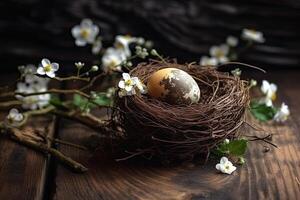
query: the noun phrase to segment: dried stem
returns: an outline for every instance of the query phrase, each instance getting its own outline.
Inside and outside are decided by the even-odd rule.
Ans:
[[[52,78],[52,79],[60,81],[65,81],[76,80],[88,82],[90,81],[90,78],[87,77],[87,78],[76,76],[70,76],[68,77],[56,77]]]
[[[4,93],[0,95],[0,98],[9,97],[15,97],[17,95],[25,97],[30,96],[46,94],[78,94],[87,98],[91,98],[89,97],[91,96],[79,90],[73,89],[57,89],[53,88],[46,91],[40,92],[28,93],[12,92]]]
[[[5,128],[4,130],[3,126],[4,125],[0,126],[1,132],[8,136],[9,136],[9,138],[21,144],[38,151],[44,153],[49,154],[53,156],[58,159],[61,163],[69,167],[75,171],[76,172],[82,173],[87,171],[88,170],[86,167],[70,158],[65,155],[56,149],[52,148],[41,142],[37,142],[25,136],[24,135],[21,130],[14,128]]]

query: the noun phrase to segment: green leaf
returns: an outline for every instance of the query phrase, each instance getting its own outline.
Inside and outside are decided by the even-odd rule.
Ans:
[[[51,100],[50,98],[49,104],[50,104],[56,107],[64,107],[63,103],[58,96],[54,95],[51,95]]]
[[[242,156],[245,154],[247,147],[248,141],[245,139],[236,139],[238,140],[233,140],[228,143],[223,143],[221,144],[215,149],[213,151],[214,154],[220,157],[223,156]]]
[[[276,108],[267,106],[266,104],[257,102],[256,101],[252,101],[250,104],[250,111],[253,116],[260,121],[265,122],[270,120],[273,119],[277,111]]]
[[[110,106],[112,103],[112,99],[107,97],[106,94],[99,94],[96,99],[93,100],[96,104],[104,106]]]
[[[234,140],[232,141],[228,144],[227,145],[228,150],[230,155],[237,156],[243,156],[245,154],[247,147],[248,141],[244,139],[239,139],[241,140]]]
[[[82,110],[91,109],[96,107],[95,103],[96,104],[100,106],[111,106],[113,101],[112,99],[107,97],[105,93],[100,93],[96,94],[96,96],[97,97],[92,100],[88,100],[88,99],[77,94],[74,94],[73,99],[73,105]]]

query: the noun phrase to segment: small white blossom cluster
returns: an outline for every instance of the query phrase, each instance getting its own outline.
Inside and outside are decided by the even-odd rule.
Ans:
[[[271,83],[263,79],[261,87],[261,91],[264,95],[264,96],[261,100],[261,102],[266,104],[267,106],[272,107],[273,107],[273,103],[276,99],[277,95],[276,96],[277,89],[277,85],[273,83]],[[274,117],[274,120],[277,122],[282,122],[286,121],[290,113],[288,106],[283,102],[281,106],[277,111]]]
[[[127,64],[129,67],[131,64],[130,62],[126,62],[127,59],[132,56],[132,52],[130,50],[130,44],[135,43],[139,45],[141,45],[145,44],[145,40],[143,38],[133,37],[132,37],[128,35],[118,35],[115,37],[115,41],[113,47],[109,47],[104,53],[102,60],[103,71],[109,72],[110,71],[121,71],[122,64]]]
[[[120,88],[119,93],[118,93],[120,97],[136,95],[137,94],[146,94],[147,92],[146,86],[140,81],[138,77],[132,77],[127,73],[123,73],[122,75],[123,79],[119,81],[118,87]]]
[[[8,116],[7,114],[7,119],[9,123],[13,125],[18,123],[22,122],[24,118],[23,114],[19,112],[20,111],[14,108],[10,110]]]
[[[102,65],[102,70],[106,72],[118,71],[122,72],[122,65],[129,67],[133,64],[127,60],[133,55],[130,49],[130,46],[133,42],[137,45],[147,47],[146,49],[141,47],[137,47],[141,49],[137,55],[137,51],[135,52],[138,57],[144,58],[149,55],[147,48],[152,47],[152,41],[145,41],[145,39],[140,37],[132,37],[128,35],[117,35],[114,42],[113,46],[106,49],[103,48],[102,44],[102,40],[100,36],[98,36],[99,32],[99,27],[93,23],[90,19],[83,19],[79,25],[75,25],[72,29],[71,32],[75,40],[75,44],[78,46],[85,46],[88,44],[92,44],[92,53],[97,54],[104,53],[101,59]]]
[[[15,92],[18,93],[25,94],[38,93],[47,91],[49,79],[40,77],[36,75],[38,72],[38,70],[41,74],[45,74],[49,75],[49,72],[52,78],[54,73],[47,70],[42,71],[43,69],[44,64],[49,63],[50,66],[50,61],[46,59],[47,60],[46,62],[44,58],[41,65],[37,71],[37,69],[34,65],[30,65],[24,66],[19,67],[20,71],[22,74],[23,79],[22,81],[17,83],[17,88]],[[17,94],[16,97],[18,100],[22,101],[22,107],[25,109],[29,109],[33,110],[41,108],[46,106],[49,102],[50,98],[50,94],[45,94],[35,95],[25,96]]]
[[[78,46],[86,46],[87,44],[91,44],[92,46],[92,53],[95,54],[99,54],[102,48],[102,41],[100,37],[97,37],[99,32],[99,27],[93,23],[90,19],[83,19],[79,25],[75,25],[71,30],[72,35],[75,39],[75,44]]]
[[[218,45],[212,46],[209,51],[209,56],[202,56],[200,60],[200,65],[203,66],[214,66],[228,62],[232,60],[235,60],[237,56],[237,53],[235,48],[238,46],[239,42],[238,38],[233,36],[228,36],[226,39],[226,43]],[[252,43],[252,42],[263,43],[265,40],[262,33],[258,31],[247,29],[243,29],[241,36],[241,39],[245,40]]]
[[[217,170],[223,173],[231,175],[229,174],[232,174],[236,169],[236,167],[232,164],[233,163],[229,161],[227,157],[222,157],[220,161],[221,162],[217,164],[216,167]]]

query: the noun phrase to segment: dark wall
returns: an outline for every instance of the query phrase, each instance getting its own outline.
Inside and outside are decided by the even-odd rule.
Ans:
[[[242,61],[267,67],[278,68],[297,67],[300,63],[300,1],[294,0],[263,0],[249,1],[233,0],[229,1],[221,0],[216,1],[206,0],[130,0],[126,1],[116,0],[70,0],[66,1],[60,0],[0,0],[0,51],[1,67],[11,68],[23,63],[37,63],[44,56],[59,62],[72,63],[79,60],[87,62],[93,59],[88,48],[76,48],[70,32],[71,27],[80,22],[82,18],[90,18],[100,26],[101,35],[108,41],[112,41],[114,36],[119,33],[140,36],[153,40],[157,48],[165,55],[176,57],[181,61],[198,61],[202,54],[207,53],[210,45],[222,43],[228,34],[240,35],[241,29],[245,27],[258,29],[264,32],[267,41],[241,57]]]

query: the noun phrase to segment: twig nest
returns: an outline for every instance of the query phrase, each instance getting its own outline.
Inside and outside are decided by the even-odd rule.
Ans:
[[[249,104],[249,91],[248,82],[241,79],[226,72],[220,72],[213,68],[202,67],[192,64],[181,65],[176,63],[166,63],[155,61],[149,63],[140,64],[129,73],[133,76],[137,76],[144,84],[149,86],[154,74],[161,69],[170,68],[182,70],[186,72],[194,79],[201,91],[201,98],[197,103],[189,104],[172,104],[150,96],[155,94],[127,96],[121,98],[117,97],[116,104],[119,109],[115,110],[112,116],[118,123],[118,127],[124,131],[121,136],[126,142],[126,152],[130,152],[134,155],[146,155],[150,158],[155,157],[165,161],[176,161],[193,159],[199,155],[208,155],[211,149],[227,138],[230,139],[237,137],[239,128],[244,122],[245,111]]]
[[[200,96],[200,90],[195,80],[186,72],[180,69],[176,68],[165,68],[160,70],[159,70],[151,75],[147,82],[148,93],[150,96],[169,103],[172,104],[181,104],[186,105],[199,102]]]

